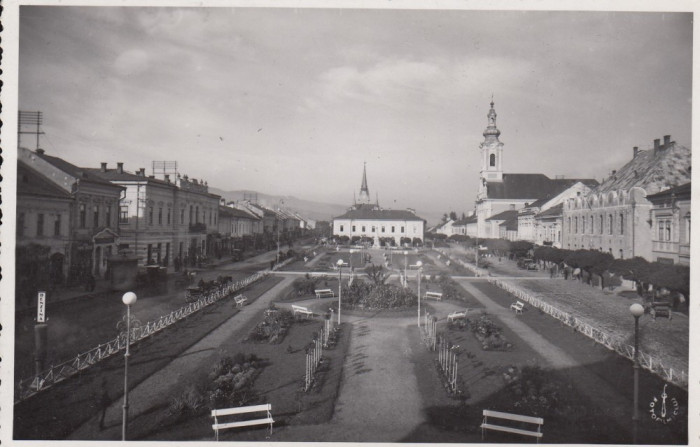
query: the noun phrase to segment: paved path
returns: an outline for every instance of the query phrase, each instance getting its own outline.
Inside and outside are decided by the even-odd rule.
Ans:
[[[218,349],[224,341],[249,322],[256,315],[264,309],[292,282],[294,278],[286,278],[241,310],[163,368],[145,380],[130,391],[130,417],[134,418],[163,402],[168,402],[169,390],[177,383],[179,376],[185,376],[202,367],[202,362]],[[114,433],[121,431],[122,405],[123,401],[120,399],[108,408],[105,419],[105,425],[110,428],[100,432],[96,432],[97,423],[94,417],[86,422],[68,437],[68,439],[116,439],[120,437]]]

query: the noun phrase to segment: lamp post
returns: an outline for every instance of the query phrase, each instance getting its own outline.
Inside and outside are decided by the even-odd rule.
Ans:
[[[404,271],[404,287],[408,286],[407,285],[407,257],[408,253],[405,249],[403,253],[404,255],[405,266]]]
[[[126,324],[126,348],[124,356],[125,361],[124,372],[124,394],[122,430],[122,440],[125,441],[127,437],[127,432],[128,410],[129,406],[128,397],[128,362],[130,354],[130,341],[131,337],[130,330],[130,308],[137,300],[137,295],[132,292],[128,292],[123,295],[122,300],[127,307]]]
[[[337,263],[338,267],[339,275],[339,283],[338,287],[339,291],[339,298],[338,319],[338,325],[340,325],[341,319],[341,311],[342,289],[342,267],[344,263],[343,259],[338,259]]]
[[[634,340],[634,346],[633,365],[634,377],[633,382],[634,386],[633,407],[633,443],[637,445],[637,435],[639,419],[638,403],[639,385],[639,372],[638,349],[639,318],[644,314],[644,307],[638,303],[635,303],[630,306],[629,310],[635,319]]]
[[[422,261],[418,260],[416,264],[418,267],[417,290],[418,305],[417,322],[418,327],[420,330],[420,321],[421,313],[420,309],[421,293],[421,285],[422,265]]]

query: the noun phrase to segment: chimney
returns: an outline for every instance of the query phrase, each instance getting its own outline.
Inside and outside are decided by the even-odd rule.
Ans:
[[[639,151],[639,148],[635,146],[634,148],[633,146],[633,158],[634,158],[638,155]]]
[[[655,152],[659,150],[660,148],[660,139],[655,139],[654,142],[654,148]]]
[[[45,152],[45,150],[40,148],[37,148],[35,152],[40,155],[43,155]]]
[[[615,175],[617,171],[616,170],[612,170],[612,175],[614,176]]]
[[[670,146],[671,142],[671,136],[669,135],[665,135],[663,138],[664,142],[663,145],[664,149],[666,149]]]
[[[145,168],[140,168],[138,176],[139,175],[143,177],[145,177]]]
[[[170,175],[168,174],[164,174],[164,178],[167,183],[170,183]]]
[[[118,162],[117,165],[117,171],[119,174],[123,174],[123,162]]]
[[[107,163],[105,162],[101,162],[101,172],[106,172],[107,170]]]

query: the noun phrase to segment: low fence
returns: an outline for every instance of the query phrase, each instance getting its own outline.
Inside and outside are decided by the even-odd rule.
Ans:
[[[557,319],[600,344],[631,360],[634,360],[634,347],[600,329],[594,327],[571,314],[567,313],[511,284],[494,278],[489,278],[488,282],[510,293],[521,300]],[[665,366],[661,361],[648,354],[638,351],[638,360],[641,367],[686,390],[688,389],[688,377],[685,371]]]
[[[114,339],[100,345],[69,360],[53,366],[33,377],[20,380],[15,387],[15,403],[20,402],[64,380],[117,353],[126,348],[126,334],[120,334]],[[234,293],[263,278],[269,274],[269,269],[254,274],[247,278],[221,286],[216,290],[199,299],[168,314],[146,324],[131,329],[130,334],[131,343],[147,338],[198,311]]]

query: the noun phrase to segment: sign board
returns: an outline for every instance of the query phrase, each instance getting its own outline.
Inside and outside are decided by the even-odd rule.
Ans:
[[[39,291],[38,293],[37,316],[37,323],[45,323],[45,306],[46,292],[44,291]]]

